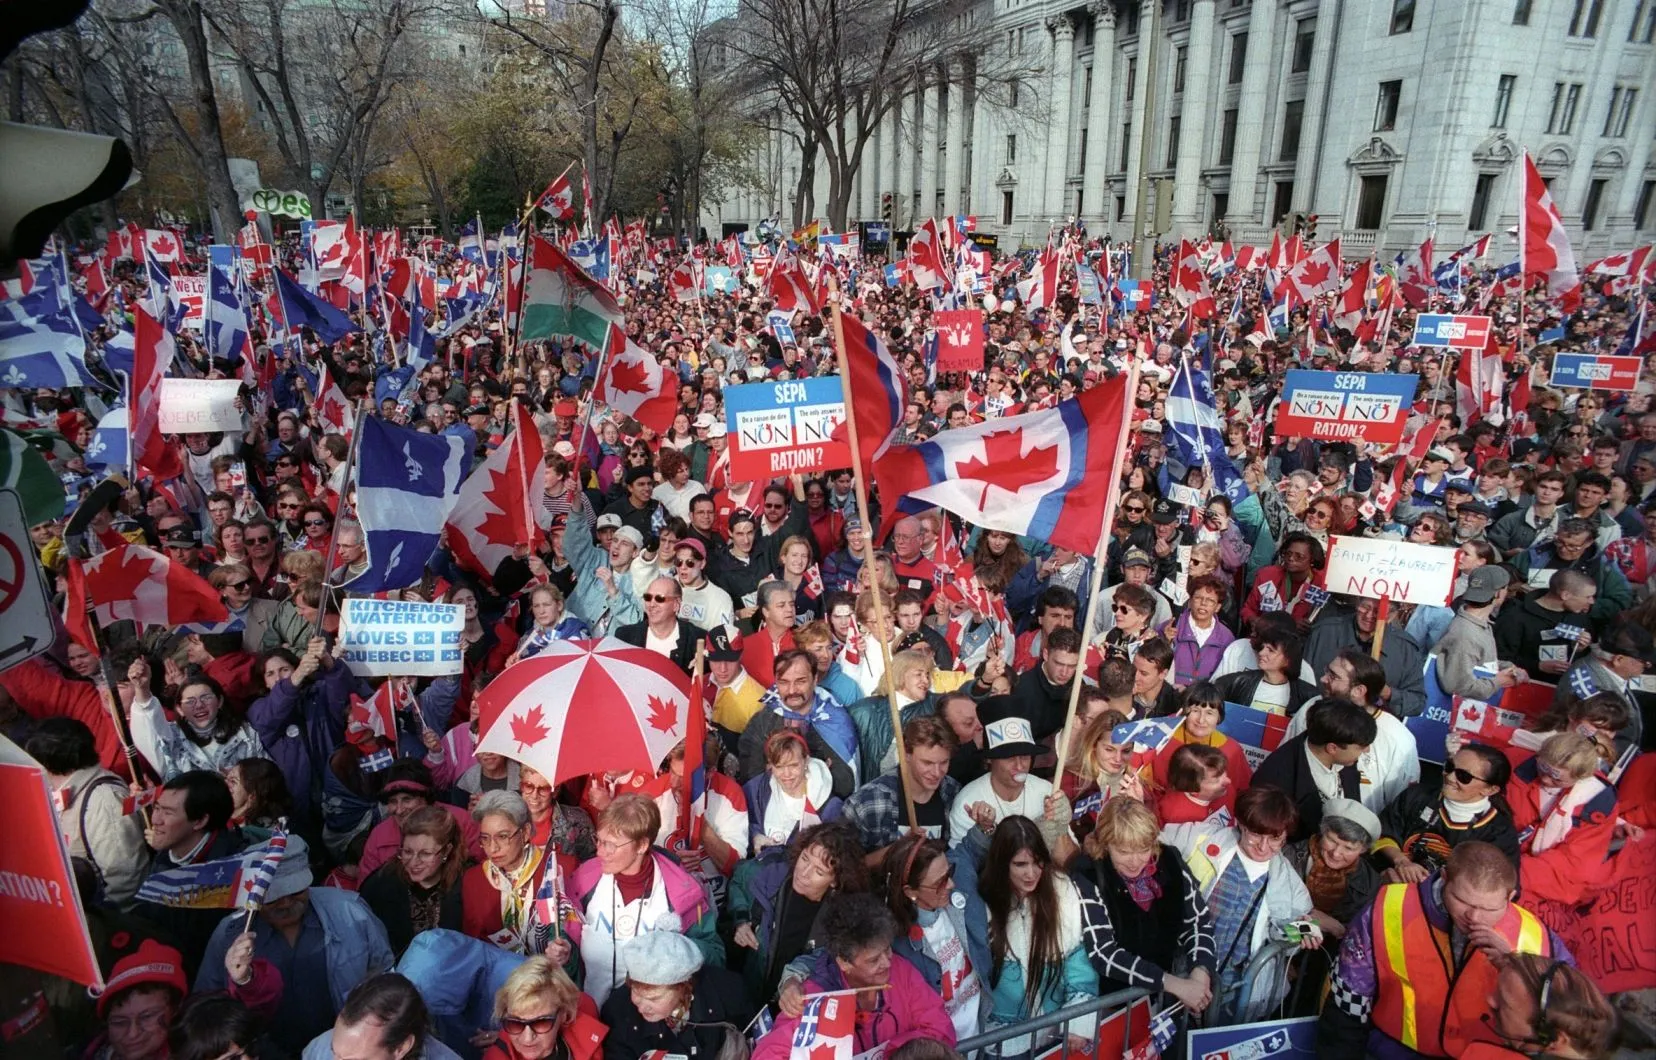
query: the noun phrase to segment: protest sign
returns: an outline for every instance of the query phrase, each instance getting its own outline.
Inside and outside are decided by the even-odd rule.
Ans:
[[[851,466],[849,441],[833,439],[834,430],[845,420],[845,404],[840,377],[832,376],[768,383],[752,383],[724,389],[730,456],[730,473],[733,481],[767,481],[779,475],[813,472]]]
[[[1575,387],[1612,391],[1631,391],[1636,388],[1641,367],[1641,358],[1634,356],[1618,356],[1602,354],[1559,353],[1555,356],[1549,382],[1552,386]]]
[[[207,292],[207,274],[199,275],[179,275],[171,278],[171,290],[173,299],[179,306],[181,311],[180,322],[183,326],[199,329],[203,326],[205,301]]]
[[[1251,769],[1257,769],[1267,756],[1279,746],[1287,735],[1290,719],[1287,714],[1279,714],[1228,701],[1225,705],[1225,716],[1218,727],[1219,731],[1240,744]]]
[[[464,626],[464,610],[460,605],[381,600],[355,597],[342,601],[337,655],[357,676],[440,676],[461,673],[463,663],[461,637]]]
[[[1084,305],[1103,305],[1103,300],[1102,286],[1098,275],[1094,269],[1085,265],[1077,265],[1076,270],[1078,299]]]
[[[1175,483],[1170,483],[1167,488],[1166,497],[1171,502],[1191,507],[1201,507],[1205,502],[1202,491],[1198,488]]]
[[[779,344],[783,346],[797,345],[796,335],[792,327],[788,323],[772,323],[772,331]]]
[[[938,336],[938,351],[936,367],[937,372],[980,371],[984,368],[985,351],[981,312],[976,308],[934,312],[932,320]]]
[[[16,963],[101,990],[104,982],[89,933],[44,769],[18,746],[0,734],[0,833],[6,837],[0,844],[0,922],[9,926],[0,935],[0,963]]]
[[[1474,315],[1422,314],[1417,319],[1412,344],[1419,346],[1469,350],[1482,350],[1486,347],[1491,326],[1491,317]]]
[[[1560,933],[1583,972],[1606,994],[1656,987],[1656,888],[1650,884],[1656,877],[1656,836],[1648,835],[1628,842],[1611,858],[1606,869],[1594,873],[1595,878],[1606,882],[1586,911],[1558,918]]]
[[[706,266],[703,273],[704,283],[704,294],[710,296],[732,292],[736,289],[737,283],[733,270],[727,265],[710,265]]]
[[[1307,437],[1319,440],[1364,441],[1377,444],[1394,444],[1402,439],[1419,378],[1414,375],[1392,375],[1371,373],[1288,370],[1276,421],[1276,437]]]
[[[1456,550],[1448,547],[1424,545],[1400,541],[1335,535],[1329,539],[1326,588],[1329,592],[1377,599],[1388,596],[1391,602],[1448,606],[1456,570]]]
[[[1188,1055],[1191,1060],[1292,1060],[1297,1057],[1315,1058],[1317,1016],[1313,1016],[1212,1028],[1192,1028],[1188,1033]]]
[[[217,380],[167,378],[162,381],[159,399],[159,429],[163,434],[205,433],[225,431],[238,432],[243,429],[243,414],[236,404],[241,382],[235,379]]]
[[[1156,302],[1153,287],[1147,282],[1123,279],[1116,282],[1116,289],[1120,296],[1121,306],[1124,311],[1132,312],[1152,308]]]

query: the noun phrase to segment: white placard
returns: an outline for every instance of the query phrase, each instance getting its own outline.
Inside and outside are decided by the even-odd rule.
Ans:
[[[184,326],[201,331],[204,319],[204,306],[207,295],[207,274],[199,275],[178,275],[170,279],[172,298],[175,304],[184,308],[180,323]]]
[[[343,600],[336,655],[358,676],[440,676],[460,673],[464,664],[461,637],[464,626],[464,609],[459,605],[353,598]]]
[[[1203,492],[1197,488],[1179,484],[1170,484],[1168,488],[1167,499],[1172,502],[1192,507],[1198,507],[1204,505]]]
[[[241,384],[239,380],[210,380],[167,378],[162,381],[159,402],[159,429],[163,434],[205,433],[227,431],[241,431],[243,427],[243,412],[235,405]]]
[[[1329,592],[1377,599],[1388,596],[1392,602],[1444,606],[1449,604],[1456,572],[1456,550],[1452,548],[1381,539],[1335,536],[1329,540],[1326,586]]]

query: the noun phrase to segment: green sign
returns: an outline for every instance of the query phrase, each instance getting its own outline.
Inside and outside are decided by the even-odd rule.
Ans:
[[[312,215],[311,205],[308,196],[300,192],[286,192],[274,189],[261,188],[254,192],[248,200],[250,208],[256,211],[302,219],[310,219]]]

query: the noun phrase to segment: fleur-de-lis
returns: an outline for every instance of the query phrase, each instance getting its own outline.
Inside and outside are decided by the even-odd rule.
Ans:
[[[9,386],[18,386],[23,384],[28,378],[27,373],[23,372],[15,363],[7,367],[7,370],[4,375],[0,377],[0,382],[4,382]]]

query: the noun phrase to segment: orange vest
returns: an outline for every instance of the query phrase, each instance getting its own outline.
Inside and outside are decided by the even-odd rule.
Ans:
[[[1428,919],[1415,884],[1391,884],[1383,887],[1373,904],[1372,934],[1377,976],[1377,991],[1372,1012],[1372,1026],[1415,1052],[1432,1057],[1459,1056],[1472,1038],[1493,1038],[1480,1024],[1496,974],[1493,966],[1481,952],[1473,949],[1458,972],[1453,966],[1450,934],[1434,927]],[[1494,929],[1518,953],[1550,955],[1549,933],[1532,913],[1512,904]]]

